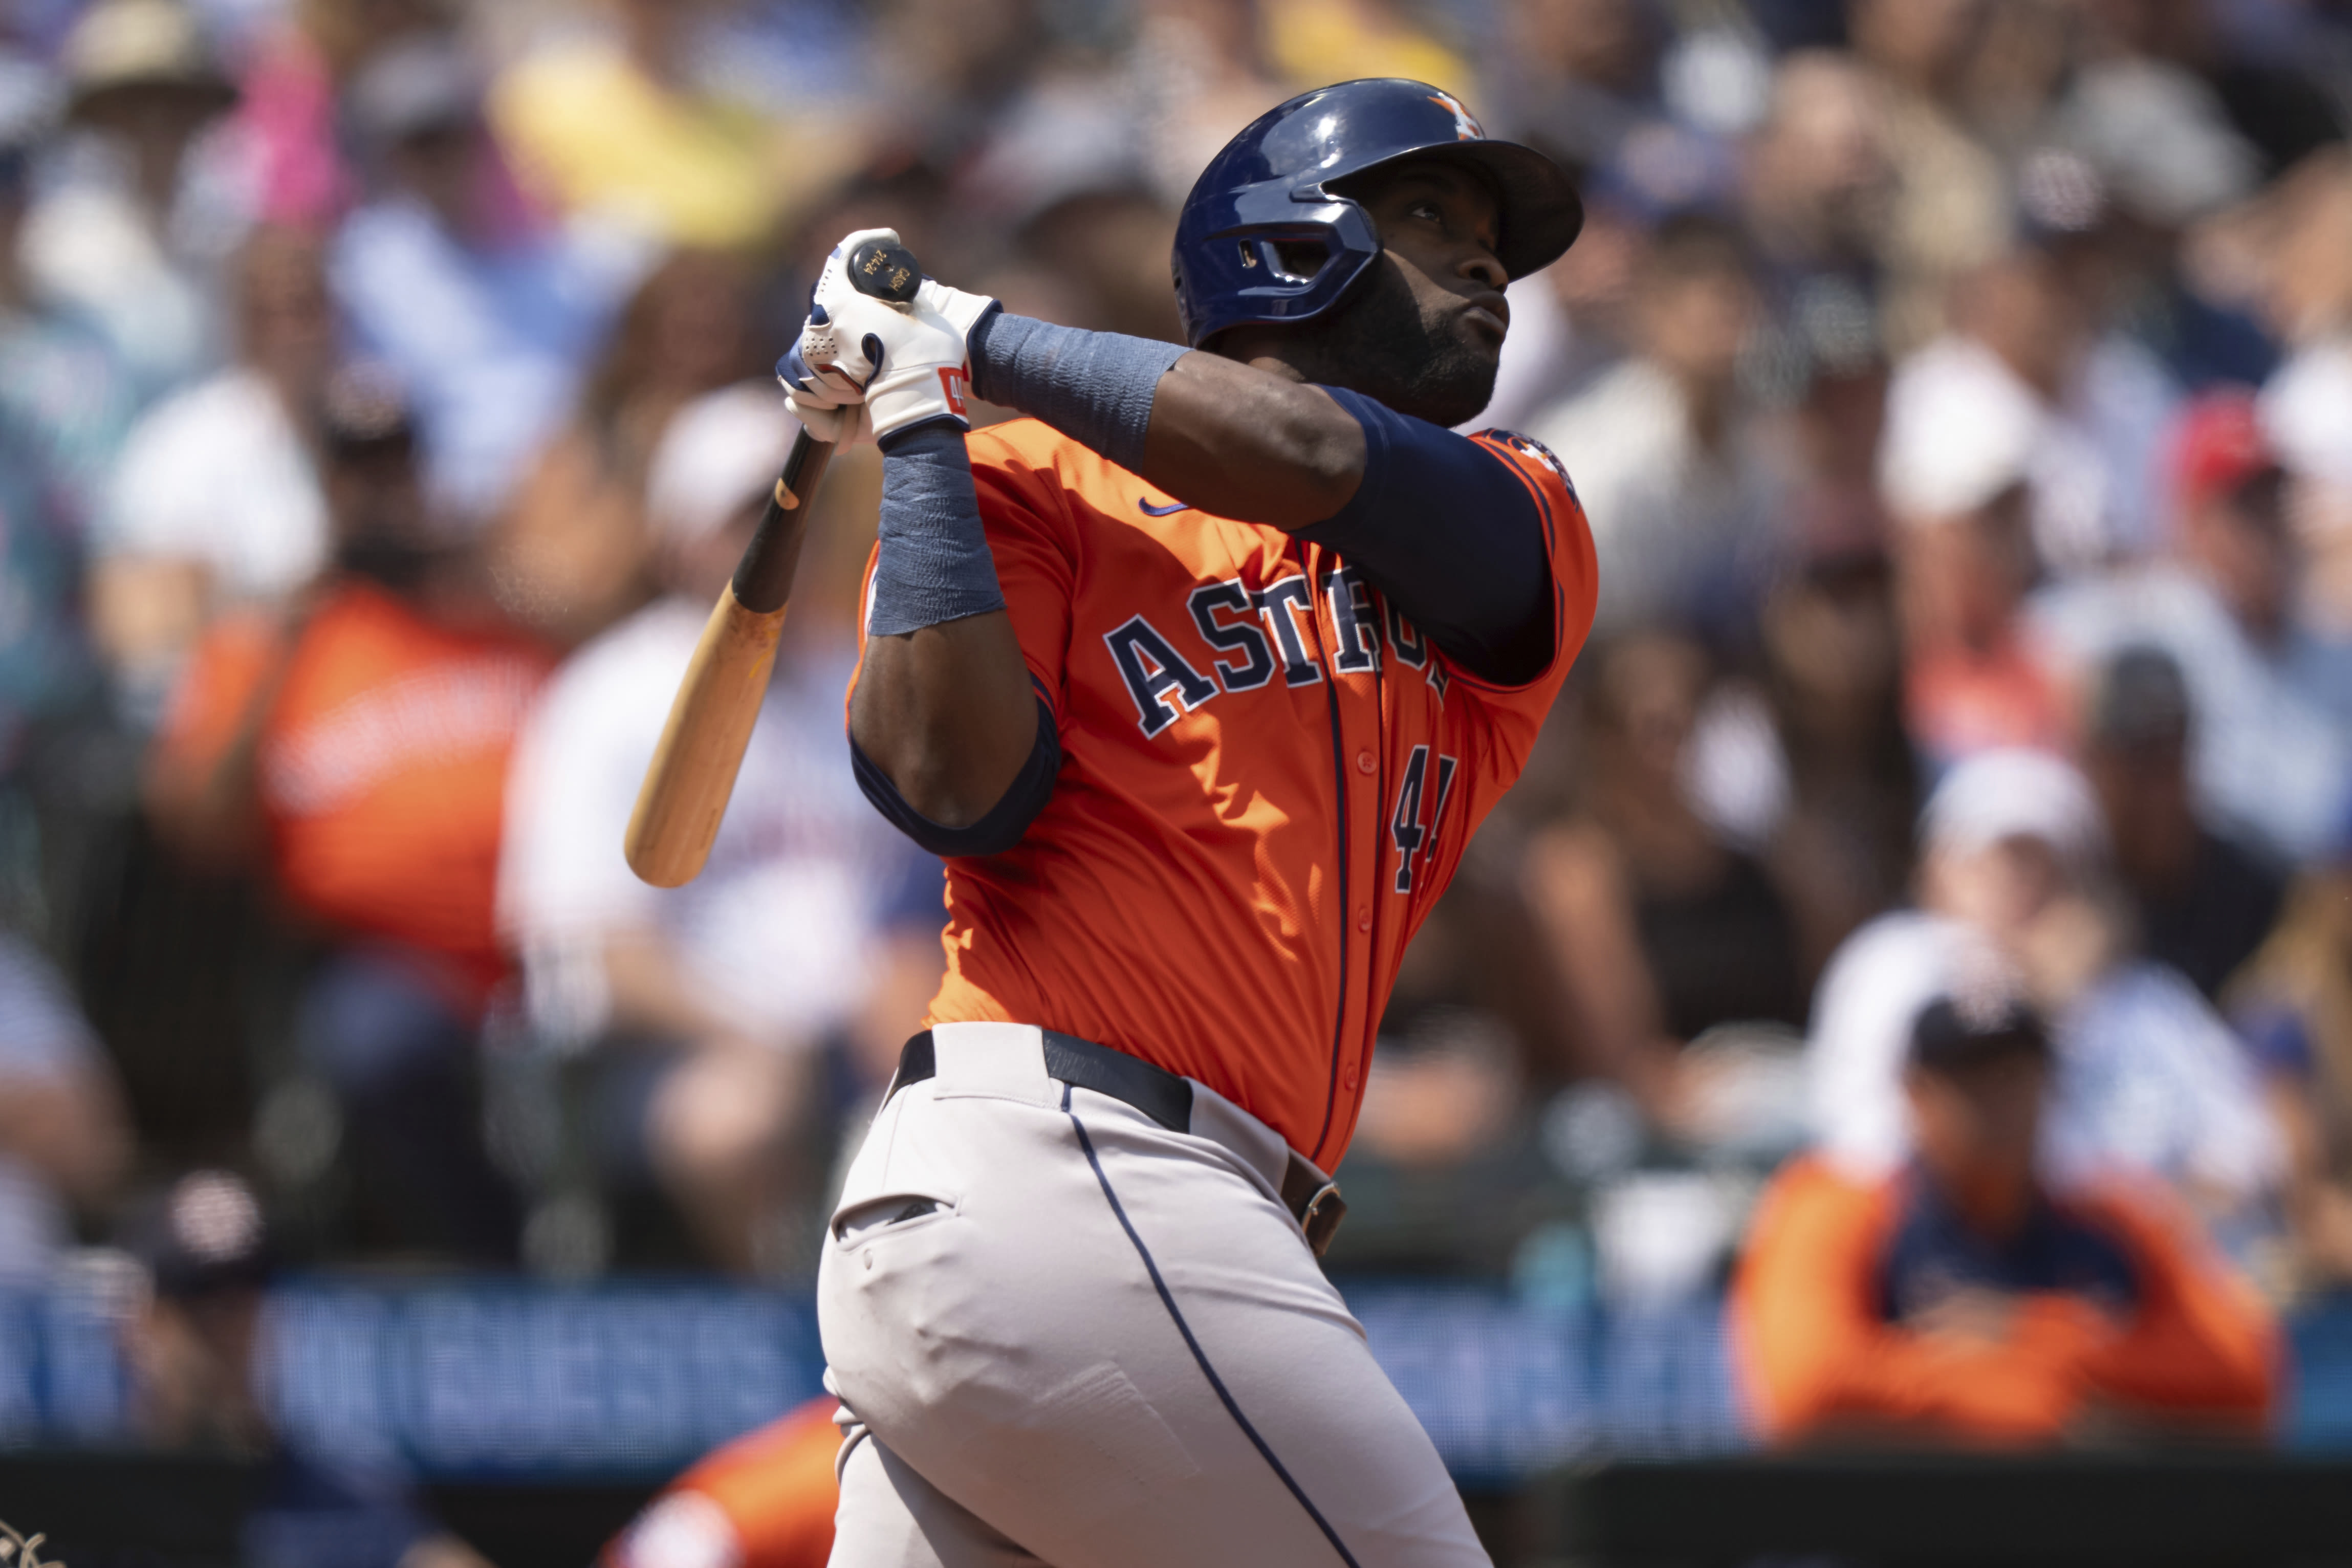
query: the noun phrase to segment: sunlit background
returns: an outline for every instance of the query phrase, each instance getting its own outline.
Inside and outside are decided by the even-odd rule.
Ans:
[[[2352,1454],[2352,5],[2314,0],[5,0],[0,28],[0,1514],[73,1561],[579,1563],[669,1475],[820,1393],[810,1284],[831,1182],[939,975],[940,876],[856,796],[839,709],[880,479],[870,448],[835,464],[802,568],[779,676],[710,871],[668,894],[628,876],[619,836],[671,689],[790,431],[767,376],[835,238],[887,223],[939,278],[1065,324],[1174,338],[1168,252],[1177,204],[1225,138],[1293,91],[1360,75],[1425,79],[1578,174],[1589,222],[1564,260],[1518,282],[1490,425],[1531,434],[1572,474],[1600,546],[1601,621],[1530,766],[1406,961],[1343,1180],[1351,1213],[1328,1263],[1509,1562],[1538,1479],[1570,1460],[1735,1454],[1768,1433],[1722,1303],[1759,1194],[1793,1154],[1903,1168],[1899,1066],[1919,1004],[1991,963],[2051,1020],[2063,1065],[2051,1169],[2119,1171],[2171,1195],[2185,1236],[2294,1347],[2257,1446]],[[289,1475],[348,1502],[287,1503]]]

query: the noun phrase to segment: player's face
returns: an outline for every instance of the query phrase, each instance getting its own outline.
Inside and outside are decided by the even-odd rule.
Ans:
[[[2032,1197],[2035,1156],[2048,1079],[2048,1064],[2037,1052],[2004,1052],[1985,1060],[1931,1071],[1912,1068],[1906,1076],[1915,1143],[1920,1163],[1971,1223],[1991,1232],[2003,1231],[2021,1215]]]
[[[1291,333],[1283,355],[1314,381],[1349,387],[1403,413],[1450,426],[1475,417],[1489,402],[1509,313],[1502,292],[1508,275],[1494,252],[1499,241],[1499,208],[1494,193],[1480,174],[1447,161],[1405,163],[1360,183],[1349,193],[1372,215],[1385,251],[1339,310]]]
[[[1499,209],[1490,185],[1474,171],[1456,164],[1431,162],[1406,164],[1363,193],[1363,202],[1373,218],[1387,255],[1405,274],[1426,325],[1480,352],[1490,363],[1497,358],[1507,326],[1508,308],[1502,294],[1508,275],[1495,253],[1499,244]]]

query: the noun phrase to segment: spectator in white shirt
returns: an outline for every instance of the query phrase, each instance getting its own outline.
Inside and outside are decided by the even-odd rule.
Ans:
[[[2012,427],[2019,433],[2032,539],[2043,568],[2064,577],[2146,552],[2156,514],[2154,452],[2178,397],[2168,375],[2154,356],[2118,332],[2104,331],[2085,287],[2049,251],[2025,247],[1978,269],[1955,294],[1955,330],[1925,345],[1900,363],[1888,391],[1889,446],[1901,445],[1903,426],[1968,417]]]
[[[2266,1221],[2265,1206],[2284,1172],[2284,1149],[2242,1047],[2184,978],[2126,950],[2120,925],[2099,902],[2109,852],[2096,802],[2084,778],[2064,762],[2038,752],[1980,752],[1948,773],[1923,812],[1918,909],[1884,916],[1855,933],[1833,957],[1818,993],[1808,1049],[1816,1139],[1826,1153],[1859,1173],[1877,1174],[1902,1162],[1910,1146],[1900,1079],[1908,1022],[1933,995],[2023,983],[2053,1019],[2057,1083],[2041,1148],[2050,1174],[2068,1182],[2121,1171],[2156,1175],[2176,1184],[2227,1238],[2242,1239]]]
[[[885,924],[913,886],[927,927],[909,938],[917,985],[938,975],[939,888],[936,864],[915,857],[857,794],[840,709],[855,652],[855,593],[823,563],[842,542],[815,541],[803,562],[772,683],[708,866],[691,884],[665,891],[639,882],[625,863],[621,845],[637,789],[712,603],[753,526],[794,429],[772,387],[749,384],[703,396],[676,415],[651,463],[647,506],[667,595],[581,648],[554,677],[521,743],[510,781],[500,883],[501,920],[524,957],[531,1018],[544,1035],[622,1046],[614,1057],[660,1064],[643,1104],[632,1109],[626,1161],[643,1160],[718,1259],[741,1268],[767,1264],[790,1191],[792,1133],[810,1124],[815,1048],[859,1032],[879,982],[898,972]],[[916,1005],[883,1031],[904,1037],[920,1016]]]
[[[2352,645],[2320,637],[2299,620],[2294,601],[2305,557],[2284,505],[2284,475],[2249,393],[2221,390],[2200,398],[2172,434],[2172,523],[2167,556],[2134,571],[2048,589],[2028,606],[2028,620],[2038,645],[2061,671],[2083,679],[2126,646],[2149,645],[2168,653],[2185,676],[2198,721],[2190,770],[2202,805],[2283,859],[2307,860],[2330,844],[2352,794]]]
[[[93,534],[89,596],[93,634],[133,718],[151,721],[198,635],[226,607],[272,605],[311,579],[326,561],[329,526],[315,458],[315,413],[335,356],[336,342],[321,250],[315,241],[287,231],[262,231],[246,246],[237,272],[239,363],[150,411],[128,436]]]

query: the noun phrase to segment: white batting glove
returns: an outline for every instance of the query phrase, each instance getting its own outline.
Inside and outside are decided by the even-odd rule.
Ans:
[[[874,440],[869,411],[862,401],[845,403],[828,403],[795,391],[787,394],[786,405],[814,438],[832,445],[839,448]]]
[[[911,302],[904,305],[860,292],[848,275],[849,258],[869,241],[898,243],[894,230],[865,230],[850,235],[835,247],[817,284],[811,315],[798,343],[779,368],[790,392],[815,405],[845,404],[852,385],[862,394],[875,439],[919,424],[943,421],[969,428],[964,398],[969,389],[968,332],[995,301],[925,281]]]

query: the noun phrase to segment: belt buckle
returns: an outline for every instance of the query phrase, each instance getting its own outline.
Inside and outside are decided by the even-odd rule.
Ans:
[[[1345,1215],[1348,1207],[1337,1181],[1326,1181],[1308,1199],[1300,1212],[1299,1221],[1313,1255],[1319,1259],[1324,1257]]]

